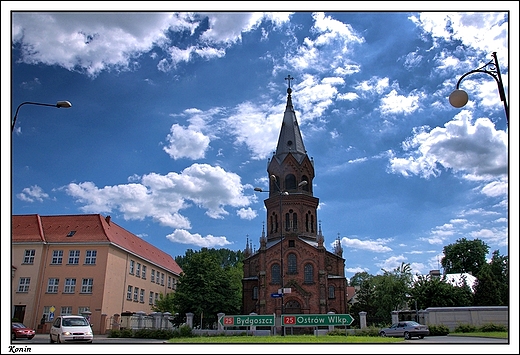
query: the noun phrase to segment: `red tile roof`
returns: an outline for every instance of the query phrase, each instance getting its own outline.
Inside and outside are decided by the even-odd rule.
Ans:
[[[99,214],[43,216],[35,214],[32,215],[12,215],[12,242],[33,242],[68,243],[72,242],[85,243],[111,243],[148,261],[156,264],[176,274],[180,274],[182,270],[172,257],[168,254],[133,234],[111,221],[110,216],[104,217]]]

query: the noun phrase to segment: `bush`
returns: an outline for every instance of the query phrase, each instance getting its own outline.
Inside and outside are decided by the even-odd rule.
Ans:
[[[470,333],[475,332],[477,331],[477,327],[474,326],[469,324],[459,324],[454,330],[455,333]]]
[[[499,325],[491,323],[487,323],[489,324],[485,324],[478,328],[478,331],[483,332],[507,332],[507,327],[503,325]]]
[[[117,338],[121,337],[121,333],[119,329],[113,329],[109,331],[108,337],[111,338]]]
[[[444,336],[449,334],[449,329],[447,326],[443,325],[428,325],[428,326],[430,333],[429,335],[432,336]]]

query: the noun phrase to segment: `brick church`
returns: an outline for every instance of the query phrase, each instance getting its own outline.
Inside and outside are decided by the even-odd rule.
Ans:
[[[288,77],[287,101],[276,150],[268,162],[269,189],[268,196],[264,201],[267,212],[266,221],[260,238],[259,249],[253,251],[248,239],[244,253],[243,304],[243,313],[248,314],[253,312],[260,315],[275,314],[278,318],[279,314],[324,314],[331,312],[338,314],[348,313],[347,298],[347,281],[344,273],[345,261],[339,239],[335,241],[333,252],[326,250],[324,238],[317,215],[319,199],[313,195],[314,161],[307,155],[292,103],[290,81],[294,78]],[[262,191],[259,187],[255,191]]]

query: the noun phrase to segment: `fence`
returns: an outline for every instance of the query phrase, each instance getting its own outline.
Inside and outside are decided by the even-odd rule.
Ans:
[[[144,312],[137,312],[135,313],[130,313],[116,314],[111,317],[107,317],[106,323],[105,325],[106,331],[115,330],[132,329],[130,330],[149,329],[155,329],[172,330],[176,328],[170,321],[174,317],[168,312],[163,313],[159,312],[154,312],[148,315]]]

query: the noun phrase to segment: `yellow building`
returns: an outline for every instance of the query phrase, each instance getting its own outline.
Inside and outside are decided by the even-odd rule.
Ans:
[[[152,306],[158,299],[160,294],[164,295],[174,291],[182,270],[172,257],[111,221],[111,217],[98,214],[41,216],[37,214],[12,216],[12,291],[11,295],[12,317],[44,333],[49,329],[49,324],[55,316],[70,314],[85,314],[89,316],[95,333],[105,333],[110,327],[110,320],[113,315],[125,313],[142,311],[148,314],[152,312]],[[44,315],[46,322],[41,322]]]

